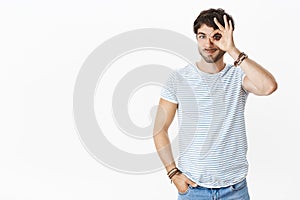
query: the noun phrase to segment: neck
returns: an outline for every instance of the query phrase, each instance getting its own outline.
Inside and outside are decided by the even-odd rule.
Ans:
[[[219,59],[217,62],[213,63],[208,63],[203,59],[202,59],[198,62],[196,62],[197,67],[202,71],[206,73],[214,74],[219,72],[223,70],[225,66],[225,64],[223,60],[224,59]]]

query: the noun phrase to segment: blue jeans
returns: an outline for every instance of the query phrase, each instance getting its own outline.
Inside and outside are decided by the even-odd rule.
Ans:
[[[249,200],[250,198],[248,192],[247,183],[245,178],[244,180],[234,185],[228,187],[220,188],[206,188],[199,186],[195,187],[189,186],[188,190],[184,193],[179,193],[178,196],[178,200]]]

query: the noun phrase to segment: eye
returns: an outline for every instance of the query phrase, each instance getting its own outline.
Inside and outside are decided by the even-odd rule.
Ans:
[[[216,40],[220,40],[222,36],[221,34],[217,33],[212,37]]]
[[[206,37],[206,36],[201,34],[201,35],[198,36],[199,39],[205,39]]]

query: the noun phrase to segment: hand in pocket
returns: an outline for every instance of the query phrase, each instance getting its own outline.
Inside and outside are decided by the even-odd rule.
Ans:
[[[193,187],[195,187],[198,185],[192,181],[183,174],[179,174],[175,175],[172,179],[172,180],[176,187],[179,193],[183,194],[187,192],[189,188],[189,185]]]

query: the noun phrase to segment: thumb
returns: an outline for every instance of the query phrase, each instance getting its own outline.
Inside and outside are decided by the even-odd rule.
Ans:
[[[196,187],[197,185],[197,184],[189,179],[188,179],[187,183],[193,187]]]

